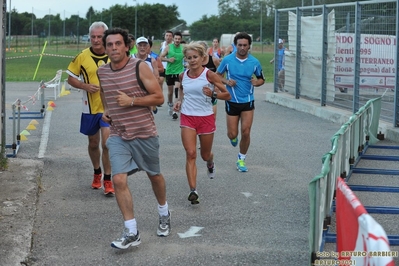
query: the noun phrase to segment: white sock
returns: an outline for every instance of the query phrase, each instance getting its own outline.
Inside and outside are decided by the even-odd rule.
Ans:
[[[241,160],[245,160],[246,156],[246,154],[243,154],[239,153],[238,155],[238,159]]]
[[[130,220],[124,221],[125,229],[126,227],[129,231],[129,233],[132,233],[136,235],[137,233],[137,224],[135,218]]]
[[[169,212],[168,214],[168,204],[166,201],[165,205],[162,206],[158,204],[158,211],[160,216],[168,216]]]

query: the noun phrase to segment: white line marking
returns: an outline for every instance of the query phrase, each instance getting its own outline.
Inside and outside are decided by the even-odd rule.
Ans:
[[[186,238],[190,237],[201,236],[201,234],[197,234],[199,231],[203,229],[203,227],[191,226],[189,230],[184,233],[178,233],[179,237],[182,238]]]
[[[241,194],[242,194],[248,198],[252,196],[253,194],[249,192],[241,192]]]
[[[43,158],[46,151],[48,140],[50,128],[50,123],[52,111],[46,111],[45,116],[42,132],[41,140],[39,148],[39,151],[38,158]]]

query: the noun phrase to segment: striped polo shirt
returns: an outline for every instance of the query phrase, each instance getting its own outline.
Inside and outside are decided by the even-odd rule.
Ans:
[[[132,140],[137,138],[144,139],[158,135],[156,128],[153,114],[150,107],[132,105],[134,106],[120,107],[116,101],[117,91],[121,91],[125,93],[130,97],[143,97],[149,94],[148,92],[139,86],[136,76],[136,68],[137,62],[141,60],[130,57],[126,66],[118,70],[112,70],[109,63],[98,68],[98,74],[101,86],[104,92],[105,99],[108,107],[109,115],[112,119],[110,136],[119,136],[125,140]]]

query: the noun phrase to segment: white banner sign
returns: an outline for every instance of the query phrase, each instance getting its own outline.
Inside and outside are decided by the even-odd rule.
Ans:
[[[360,53],[360,87],[376,87],[393,88],[395,84],[395,72],[397,71],[395,68],[396,64],[395,60],[396,56],[396,40],[395,36],[384,35],[362,34],[361,36]],[[335,87],[353,87],[354,77],[355,35],[352,33],[336,33],[335,69]]]

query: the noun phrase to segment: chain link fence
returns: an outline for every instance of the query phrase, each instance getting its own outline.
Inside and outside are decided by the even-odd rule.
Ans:
[[[399,114],[397,86],[398,74],[398,48],[397,44],[398,26],[398,6],[396,0],[370,1],[280,9],[275,12],[275,55],[283,54],[280,59],[275,61],[275,81],[275,92],[281,91],[295,95],[297,99],[302,98],[320,102],[321,107],[327,105],[349,110],[354,113],[370,99],[378,97],[382,97],[381,119],[391,123],[397,128],[399,124]],[[279,38],[283,45],[284,53],[279,48]]]

